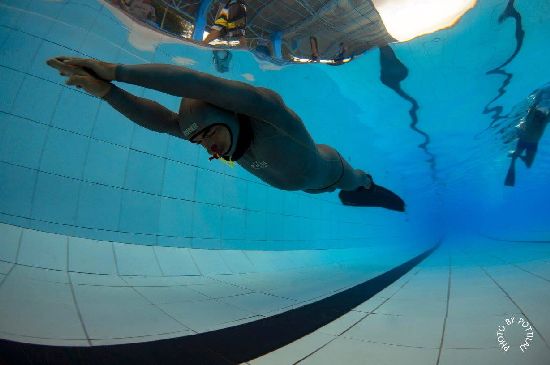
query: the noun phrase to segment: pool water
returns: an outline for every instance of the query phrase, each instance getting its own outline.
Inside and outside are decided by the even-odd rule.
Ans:
[[[270,62],[244,50],[232,50],[228,72],[218,72],[210,49],[173,38],[134,22],[103,1],[0,1],[0,284],[0,360],[23,362],[20,351],[36,352],[35,364],[47,351],[37,345],[52,345],[59,349],[96,346],[134,343],[155,346],[163,339],[176,340],[259,322],[310,304],[320,305],[286,321],[290,325],[323,312],[324,299],[339,309],[322,324],[296,324],[296,333],[262,349],[239,349],[248,356],[230,358],[237,347],[225,338],[208,344],[208,352],[223,353],[224,361],[275,364],[297,363],[410,364],[500,363],[547,364],[550,359],[550,210],[550,132],[542,136],[532,168],[517,161],[515,187],[503,185],[515,143],[503,141],[503,134],[512,133],[532,91],[550,82],[550,2],[543,0],[517,1],[482,0],[451,28],[370,51],[339,67]],[[169,63],[275,90],[302,119],[316,142],[333,146],[355,167],[370,172],[376,181],[398,193],[407,203],[406,213],[378,209],[342,207],[336,193],[315,195],[276,190],[239,167],[212,161],[201,147],[138,127],[102,101],[70,86],[44,61],[59,55],[90,57],[122,64]],[[535,327],[532,344],[525,352],[518,349],[524,338],[507,330],[511,349],[505,352],[495,330],[513,315]],[[426,257],[367,290],[350,302],[349,290],[428,252]],[[126,90],[177,111],[180,98],[123,83]],[[265,335],[270,326],[253,329]]]

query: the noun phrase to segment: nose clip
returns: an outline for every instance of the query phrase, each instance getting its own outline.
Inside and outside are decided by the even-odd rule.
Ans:
[[[209,161],[212,161],[214,159],[219,159],[221,157],[218,153],[214,153],[210,158],[209,156]]]

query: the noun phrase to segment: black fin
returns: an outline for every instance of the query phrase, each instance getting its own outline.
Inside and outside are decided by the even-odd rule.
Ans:
[[[507,186],[515,186],[515,160],[517,160],[513,157],[505,179],[504,185]]]
[[[387,189],[381,186],[373,184],[373,185],[370,189],[360,188],[354,191],[340,191],[339,194],[340,199],[344,205],[364,207],[380,207],[401,212],[405,212],[405,203],[398,195]]]

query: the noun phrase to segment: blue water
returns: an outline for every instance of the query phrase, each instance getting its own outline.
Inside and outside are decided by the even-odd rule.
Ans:
[[[516,1],[524,37],[518,46],[518,18],[509,17],[498,23],[508,1],[482,0],[453,27],[391,47],[398,60],[408,69],[408,76],[399,84],[408,100],[381,81],[380,49],[372,49],[344,66],[330,67],[320,64],[294,64],[279,66],[258,59],[246,51],[234,50],[230,71],[221,75],[214,69],[211,50],[192,45],[153,32],[133,30],[100,1],[15,1],[1,0],[0,5],[0,222],[8,225],[102,241],[221,250],[316,250],[373,246],[423,250],[445,237],[457,237],[455,245],[470,243],[481,236],[505,240],[550,241],[550,154],[550,132],[542,138],[534,165],[530,170],[518,162],[516,187],[502,185],[509,162],[506,152],[514,147],[503,143],[498,126],[511,125],[505,117],[535,89],[550,81],[550,2],[543,0]],[[118,63],[183,63],[196,70],[276,90],[302,119],[316,141],[333,146],[355,166],[371,173],[377,182],[399,193],[407,202],[406,214],[377,209],[357,209],[341,206],[336,193],[317,195],[279,191],[270,187],[237,166],[233,169],[217,161],[209,162],[207,152],[174,137],[153,133],[128,121],[101,101],[64,84],[60,76],[45,64],[45,59],[61,55],[92,57]],[[125,84],[124,89],[177,110],[178,98]],[[416,121],[409,111],[417,103]]]

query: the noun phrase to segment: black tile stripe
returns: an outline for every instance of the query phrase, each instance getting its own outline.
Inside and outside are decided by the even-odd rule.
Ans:
[[[313,332],[347,313],[352,309],[369,299],[396,281],[430,255],[439,247],[439,243],[433,247],[404,263],[376,277],[336,294],[313,303],[267,318],[232,327],[195,335],[143,343],[88,347],[73,347],[26,344],[0,339],[0,364],[13,365],[17,364],[64,365],[88,364],[92,365],[115,364],[113,365],[128,364],[237,364],[251,360],[278,349]]]

